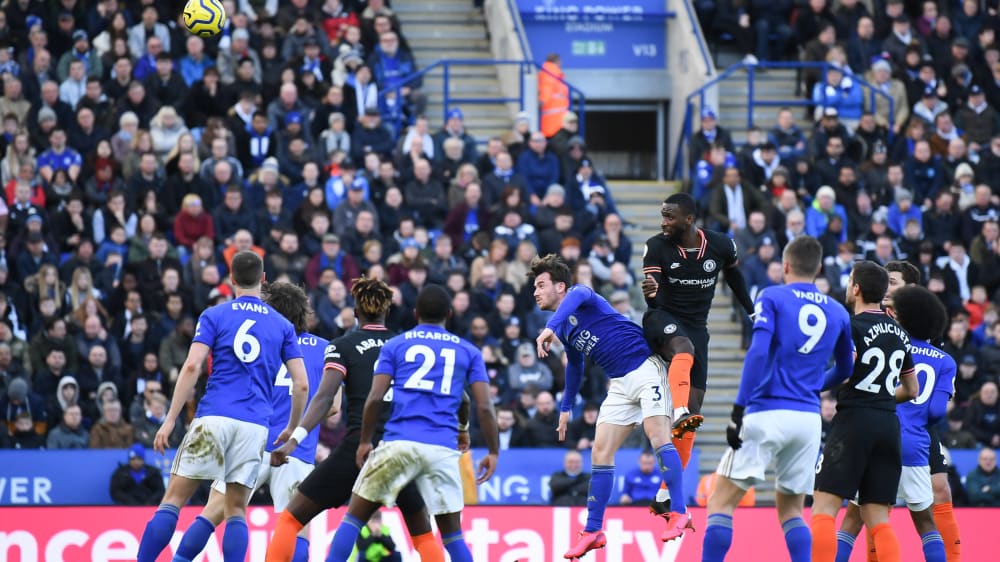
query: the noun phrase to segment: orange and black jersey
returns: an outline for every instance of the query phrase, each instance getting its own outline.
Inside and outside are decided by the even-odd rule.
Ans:
[[[659,288],[654,300],[647,299],[648,307],[665,310],[680,320],[695,326],[706,326],[720,270],[726,275],[726,280],[749,315],[753,312],[753,306],[746,289],[745,281],[738,268],[739,261],[735,242],[724,234],[698,228],[700,246],[692,248],[684,248],[670,241],[661,233],[647,240],[643,258],[643,274],[651,276],[658,282]]]
[[[865,407],[882,410],[896,411],[895,392],[901,376],[915,376],[914,364],[909,351],[909,335],[885,312],[877,310],[868,310],[854,316],[851,322],[856,357],[852,376],[842,386],[838,394],[838,410],[853,407]]]
[[[381,325],[363,325],[359,330],[352,331],[330,342],[326,349],[324,361],[325,369],[335,369],[344,375],[344,392],[347,403],[347,435],[361,430],[364,406],[370,391],[375,367],[382,347],[395,334]],[[384,408],[382,418],[375,434],[380,435],[390,408]]]

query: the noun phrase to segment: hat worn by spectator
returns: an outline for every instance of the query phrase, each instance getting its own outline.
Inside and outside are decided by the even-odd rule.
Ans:
[[[243,28],[238,28],[232,32],[231,36],[233,40],[250,40],[250,35],[247,29]]]
[[[923,97],[926,98],[930,98],[937,97],[937,95],[934,87],[932,86],[926,86],[923,92]]]
[[[874,223],[887,224],[888,220],[888,212],[886,208],[882,207],[875,211],[872,215],[872,222]]]
[[[261,170],[264,171],[264,170],[273,171],[277,173],[279,170],[279,165],[277,159],[274,157],[267,157],[261,165]]]
[[[20,377],[16,377],[8,384],[7,395],[10,400],[19,402],[25,400],[29,391],[29,386],[27,381]]]
[[[786,179],[790,177],[790,173],[787,167],[779,165],[773,170],[772,175],[772,179],[775,175],[779,175],[785,177]]]
[[[893,20],[894,23],[910,23],[909,17],[904,13],[903,14],[897,15]]]
[[[898,188],[895,195],[895,199],[897,203],[901,202],[905,200],[913,201],[913,195],[911,191],[907,189],[903,188]]]
[[[966,365],[978,365],[978,363],[975,355],[971,354],[965,354],[961,360],[961,364]]]
[[[296,111],[291,111],[287,113],[286,112],[285,121],[286,126],[292,124],[302,124],[302,114]]]
[[[588,200],[595,195],[599,195],[603,197],[606,193],[605,187],[598,185],[593,185],[585,188],[585,195]]]
[[[56,121],[57,119],[56,113],[50,107],[44,107],[39,110],[37,120],[39,124],[43,123],[47,121]]]
[[[72,35],[72,39],[74,42],[85,41],[89,41],[86,31],[81,29],[77,29],[79,30],[74,31]]]
[[[364,191],[366,182],[363,178],[359,177],[353,180],[348,189],[352,191]]]
[[[970,96],[977,95],[983,95],[984,91],[978,84],[972,84],[969,88],[968,92]]]
[[[575,123],[579,121],[578,116],[575,112],[571,111],[567,111],[564,115],[562,120],[564,124],[571,123]]]
[[[964,176],[975,176],[972,166],[970,164],[963,162],[956,167],[955,176],[956,178]]]
[[[554,183],[554,184],[549,185],[546,191],[546,196],[553,195],[560,195],[565,196],[565,189],[559,184]]]
[[[836,200],[836,195],[835,191],[832,187],[828,186],[821,186],[817,191],[816,195],[817,199],[821,198],[826,197]]]
[[[835,107],[825,107],[822,114],[823,118],[837,118],[839,115],[839,110]]]
[[[456,118],[464,121],[464,115],[461,109],[456,107],[449,110],[446,117],[446,120],[450,120]]]
[[[145,447],[140,443],[134,443],[128,450],[128,459],[131,460],[135,458],[141,458],[145,459]]]
[[[414,238],[410,237],[403,240],[400,244],[401,249],[414,248],[419,248],[419,244]]]
[[[957,47],[968,49],[972,46],[968,38],[963,36],[960,36],[953,41],[952,46]]]
[[[882,154],[887,153],[887,147],[885,143],[878,139],[873,146],[873,152]]]
[[[530,123],[531,119],[528,113],[524,111],[518,113],[514,120],[516,124],[523,121],[523,122]]]
[[[381,114],[378,109],[379,108],[372,106],[370,106],[365,109],[364,115],[367,116],[381,116]]]
[[[327,243],[340,244],[340,239],[336,234],[330,233],[326,233],[322,238],[322,243]]]
[[[710,108],[704,108],[701,113],[701,119],[709,119],[716,120],[717,116],[714,110]]]
[[[518,317],[516,316],[512,316],[505,321],[505,326],[520,326],[520,321]]]
[[[343,55],[343,61],[345,65],[351,62],[363,63],[364,59],[358,51],[353,49]]]
[[[25,221],[26,225],[35,222],[41,224],[43,223],[43,219],[41,215],[37,213],[35,213],[28,216]]]
[[[760,246],[775,246],[774,241],[770,236],[766,236],[762,238],[760,242]]]

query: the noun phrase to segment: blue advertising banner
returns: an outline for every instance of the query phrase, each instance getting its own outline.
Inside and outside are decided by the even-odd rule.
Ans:
[[[112,504],[109,489],[111,476],[117,466],[127,461],[127,450],[74,450],[26,451],[0,450],[0,506],[39,505],[108,505]],[[497,471],[488,482],[479,487],[479,502],[485,505],[511,504],[516,505],[549,504],[549,475],[561,469],[566,449],[513,449],[501,452]],[[621,450],[616,457],[616,490],[611,497],[614,503],[620,495],[624,474],[637,466],[639,450]],[[698,481],[698,459],[696,449],[685,475],[685,495],[693,499]],[[165,456],[148,450],[146,462],[160,469],[167,480],[175,451],[169,450]],[[473,449],[474,464],[486,454],[485,449]],[[590,469],[590,454],[583,453],[584,469]]]
[[[531,49],[540,64],[550,52],[561,55],[563,68],[664,69],[666,62],[666,20],[668,16],[665,0],[628,0],[621,2],[606,0],[517,0],[517,5]]]

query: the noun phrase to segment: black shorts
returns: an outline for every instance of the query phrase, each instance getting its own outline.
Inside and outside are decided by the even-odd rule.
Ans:
[[[691,370],[690,379],[691,386],[704,391],[707,387],[707,361],[709,337],[707,326],[694,326],[689,323],[683,323],[670,313],[666,311],[657,309],[650,309],[643,315],[643,329],[646,340],[654,352],[659,353],[667,342],[676,337],[686,337],[691,341],[694,347],[694,363]]]
[[[324,509],[337,508],[349,502],[354,484],[360,472],[356,462],[356,455],[359,442],[357,435],[346,437],[344,441],[299,484],[298,492],[320,505]],[[418,513],[424,509],[425,505],[415,482],[410,482],[398,495],[396,503],[402,513],[406,515]]]
[[[837,412],[826,440],[826,444],[817,465],[815,489],[844,498],[851,499],[858,495],[858,503],[862,505],[870,503],[890,505],[895,502],[901,471],[901,446],[899,422],[895,412],[860,407],[843,409]]]
[[[930,474],[947,474],[948,470],[948,465],[942,450],[942,446],[935,431],[930,431],[931,443],[929,453]]]

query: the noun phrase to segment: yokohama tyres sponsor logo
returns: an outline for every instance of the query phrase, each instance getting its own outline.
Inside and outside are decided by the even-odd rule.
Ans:
[[[0,562],[89,562],[134,561],[142,531],[155,507],[24,507],[0,509]],[[583,524],[587,513],[583,509],[534,506],[491,507],[467,507],[463,519],[465,538],[476,562],[549,562],[562,559],[562,555]],[[604,527],[608,537],[608,547],[585,559],[590,562],[693,562],[700,559],[705,517],[704,509],[693,509],[694,523],[699,532],[685,538],[683,542],[661,543],[658,536],[664,528],[663,519],[650,516],[646,508],[609,508]],[[729,558],[737,561],[787,559],[784,540],[773,508],[749,508],[736,511],[733,544]],[[969,560],[993,560],[995,525],[1000,509],[956,509],[961,530],[963,556]],[[277,518],[270,508],[252,507],[248,510],[249,562],[263,562],[268,542]],[[344,511],[340,509],[322,514],[312,521],[310,560],[323,560]],[[922,560],[921,543],[904,508],[892,511],[891,521],[900,539],[903,560]],[[382,514],[405,562],[415,562],[418,558],[408,539],[401,516],[393,509]],[[200,508],[183,508],[173,540],[158,560],[170,561],[182,533],[200,512]],[[224,524],[209,541],[203,555],[194,560],[201,562],[222,562],[221,543]],[[864,560],[864,548],[856,548],[852,560]]]

